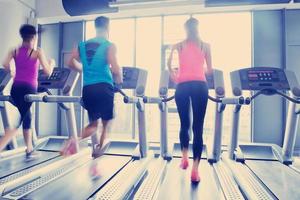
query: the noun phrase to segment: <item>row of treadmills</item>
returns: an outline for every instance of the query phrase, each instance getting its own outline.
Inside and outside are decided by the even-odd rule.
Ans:
[[[235,97],[227,98],[225,94],[223,74],[221,70],[214,70],[213,74],[206,77],[209,89],[214,91],[215,95],[208,98],[215,103],[215,118],[214,129],[210,142],[205,146],[200,166],[201,183],[195,185],[190,182],[190,170],[181,170],[179,166],[181,158],[180,145],[176,143],[168,143],[168,114],[171,110],[167,104],[175,98],[167,96],[169,89],[173,89],[177,86],[170,81],[168,71],[162,71],[160,80],[159,97],[145,97],[145,91],[147,79],[147,72],[142,69],[131,67],[123,67],[123,83],[122,88],[119,92],[124,98],[124,103],[134,105],[136,109],[138,122],[138,140],[124,141],[111,140],[104,146],[104,155],[92,159],[93,147],[97,143],[99,135],[95,135],[90,141],[83,141],[80,145],[80,153],[67,157],[61,157],[59,151],[68,137],[60,136],[53,136],[40,139],[35,142],[35,149],[40,152],[41,156],[35,159],[28,160],[20,150],[9,150],[1,154],[0,165],[0,199],[28,199],[81,200],[92,199],[109,200],[136,199],[143,200],[152,199],[171,200],[208,199],[279,199],[285,200],[300,199],[300,170],[293,163],[293,154],[297,132],[298,117],[299,111],[297,106],[300,102],[300,86],[294,73],[283,69],[268,67],[256,67],[238,70],[231,73],[232,91]],[[240,110],[243,106],[247,106],[262,95],[279,95],[286,99],[289,103],[283,148],[273,144],[238,144]],[[65,112],[69,137],[77,137],[76,122],[74,104],[81,104],[81,98],[72,94],[76,83],[79,77],[78,73],[66,68],[55,68],[50,77],[39,74],[39,94],[25,96],[26,101],[41,103],[56,103]],[[157,104],[160,111],[160,146],[147,142],[146,125],[146,118],[147,104]],[[8,126],[7,102],[13,103],[10,96],[5,93],[6,88],[11,79],[4,70],[0,70],[0,88],[1,114],[4,127]],[[232,130],[228,147],[222,146],[222,129],[223,113],[227,106],[233,106]],[[89,174],[90,165],[97,162],[101,172],[101,177],[94,177]],[[243,90],[253,91],[251,97],[243,97]],[[134,96],[127,96],[125,90],[134,90]],[[61,95],[54,95],[53,90],[59,90]],[[271,114],[266,112],[266,117]]]

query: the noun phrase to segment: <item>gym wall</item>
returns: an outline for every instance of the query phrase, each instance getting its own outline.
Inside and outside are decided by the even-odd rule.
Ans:
[[[284,67],[284,63],[282,53],[284,49],[283,38],[283,24],[282,11],[257,11],[253,13],[253,42],[252,40],[253,48],[253,66],[266,66],[282,68]],[[282,119],[283,105],[283,101],[281,97],[273,96],[271,97],[261,96],[254,100],[254,106],[252,106],[252,140],[255,142],[269,142],[281,145],[282,143],[282,138],[284,123]]]
[[[254,66],[272,66],[291,70],[296,73],[298,80],[300,80],[300,62],[299,58],[300,46],[300,26],[299,22],[300,14],[300,10],[279,10],[277,11],[259,11],[253,12],[253,62]],[[284,136],[286,115],[288,103],[280,97],[261,97],[254,101],[253,109],[255,110],[252,117],[252,139],[256,142],[273,142],[282,146]],[[296,149],[300,151],[300,137],[299,133],[296,142]],[[300,130],[300,125],[298,128],[298,133]]]
[[[36,130],[39,136],[54,135],[58,134],[57,133],[59,124],[56,119],[58,118],[58,108],[57,104],[52,104],[38,103],[38,106],[36,107],[37,117],[37,121],[38,121]],[[59,51],[60,31],[60,24],[49,24],[51,25],[47,25],[39,27],[39,28],[42,32],[39,36],[39,46],[42,47],[45,52],[46,56],[49,58],[53,58],[56,62],[56,64],[58,64],[60,55]],[[51,91],[52,93],[57,94],[57,91]]]

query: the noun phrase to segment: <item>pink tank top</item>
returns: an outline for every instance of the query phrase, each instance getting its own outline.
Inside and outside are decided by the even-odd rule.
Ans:
[[[183,47],[179,52],[179,67],[177,81],[179,83],[191,81],[206,81],[204,65],[205,58],[205,54],[204,52],[196,43],[192,42],[186,42],[186,43]]]
[[[28,55],[29,48],[27,47],[23,47],[23,46],[19,48],[18,52],[14,57],[16,69],[16,72],[14,80],[14,84],[28,84],[34,87],[37,87],[38,83],[38,76],[39,62],[38,58],[31,58],[29,54]]]

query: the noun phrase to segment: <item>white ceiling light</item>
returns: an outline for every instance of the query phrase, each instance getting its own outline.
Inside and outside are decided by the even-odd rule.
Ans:
[[[204,0],[117,0],[108,4],[110,5],[108,6],[113,7],[126,7],[144,5],[142,6],[152,5],[167,4],[165,3],[172,4],[191,4],[195,4],[195,3],[199,4],[203,4]]]

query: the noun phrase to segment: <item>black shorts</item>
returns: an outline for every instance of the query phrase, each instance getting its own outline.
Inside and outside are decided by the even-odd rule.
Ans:
[[[32,116],[31,115],[31,111],[30,109],[32,104],[31,102],[27,102],[24,100],[24,96],[30,94],[36,94],[37,90],[36,88],[30,85],[26,84],[19,84],[14,83],[11,89],[11,97],[13,101],[13,103],[17,108],[21,116],[21,118],[19,122],[17,127],[19,127],[22,123],[23,129],[30,129],[31,127]]]
[[[95,121],[101,118],[103,120],[109,120],[113,119],[114,115],[114,93],[113,86],[107,83],[99,83],[95,84],[89,85],[83,87],[82,97],[83,101],[84,107],[88,112],[89,120],[91,121]]]

